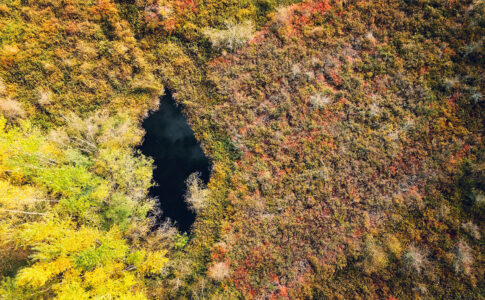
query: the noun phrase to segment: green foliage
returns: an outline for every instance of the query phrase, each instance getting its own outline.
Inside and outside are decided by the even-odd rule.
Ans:
[[[129,147],[139,141],[138,137],[133,140],[133,135],[137,129],[131,125],[126,117],[105,117],[99,119],[71,120],[69,129],[58,129],[52,132],[50,137],[45,136],[24,122],[21,128],[13,128],[3,133],[0,137],[4,146],[4,168],[9,170],[10,177],[21,178],[24,182],[35,185],[59,202],[55,209],[57,213],[77,218],[82,222],[102,225],[109,229],[114,224],[126,229],[133,219],[144,219],[151,206],[150,202],[145,200],[146,192],[151,183],[151,161],[139,155],[135,156],[134,152]]]
[[[41,222],[34,222],[21,226],[16,242],[22,245],[31,247],[33,251],[31,258],[34,264],[19,271],[14,282],[8,280],[4,281],[2,288],[6,295],[11,296],[19,295],[24,287],[29,287],[33,290],[44,289],[41,293],[62,298],[68,298],[74,295],[81,298],[98,297],[121,297],[145,299],[143,288],[143,276],[155,273],[163,267],[167,260],[162,253],[151,253],[142,257],[137,263],[137,272],[126,272],[127,264],[132,261],[126,258],[131,256],[129,247],[116,227],[107,232],[101,231],[91,227],[84,227],[76,228],[72,222],[60,222],[49,218]],[[57,282],[57,276],[62,276],[62,282]]]
[[[174,247],[179,250],[184,248],[188,242],[189,241],[189,237],[184,233],[185,234],[177,234],[175,239],[176,239],[174,243]]]
[[[0,213],[2,217],[0,224],[2,255],[10,255],[17,248],[28,249],[30,265],[25,268],[21,262],[2,271],[2,276],[10,272],[16,275],[14,281],[7,279],[2,284],[2,294],[14,298],[28,292],[46,296],[69,297],[75,294],[81,297],[104,296],[115,297],[119,296],[144,298],[144,275],[159,275],[163,266],[168,260],[163,250],[132,250],[145,253],[136,261],[135,268],[128,272],[124,270],[133,263],[129,258],[132,251],[127,241],[128,230],[145,220],[147,213],[152,207],[152,202],[146,199],[146,193],[151,184],[151,161],[129,148],[138,142],[137,127],[125,116],[112,116],[98,114],[89,119],[71,118],[68,127],[55,129],[46,134],[32,126],[28,121],[22,121],[19,126],[7,125],[6,120],[0,116]],[[26,255],[19,255],[20,262],[27,259]]]

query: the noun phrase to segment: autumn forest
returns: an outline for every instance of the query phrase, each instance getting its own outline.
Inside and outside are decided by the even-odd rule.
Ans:
[[[0,299],[481,299],[485,298],[485,145],[482,139],[485,127],[485,1],[479,0],[0,0]]]

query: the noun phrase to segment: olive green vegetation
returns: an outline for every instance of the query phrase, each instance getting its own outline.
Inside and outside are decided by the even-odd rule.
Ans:
[[[0,4],[0,256],[1,296],[12,299],[93,297],[148,298],[282,298],[481,298],[484,293],[483,220],[485,203],[483,123],[485,6],[482,1],[444,1],[440,0],[390,1],[163,0],[109,1],[8,0]],[[190,237],[179,233],[168,223],[154,230],[147,214],[157,203],[146,196],[151,183],[152,161],[134,150],[144,136],[139,124],[149,109],[155,109],[164,88],[172,90],[215,168],[206,190],[191,185],[191,202],[198,214]]]

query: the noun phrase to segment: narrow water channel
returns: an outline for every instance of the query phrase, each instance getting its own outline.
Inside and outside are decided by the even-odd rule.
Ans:
[[[186,190],[186,181],[190,174],[197,172],[201,173],[201,178],[206,184],[209,179],[211,166],[210,160],[205,155],[191,128],[182,112],[181,107],[176,104],[171,94],[167,92],[162,98],[159,110],[151,114],[143,123],[146,134],[143,143],[140,148],[143,154],[153,158],[156,168],[154,172],[154,180],[157,185],[150,190],[151,196],[158,198],[162,212],[159,222],[169,219],[175,222],[180,231],[188,232],[195,219],[195,214],[188,208],[184,198]]]

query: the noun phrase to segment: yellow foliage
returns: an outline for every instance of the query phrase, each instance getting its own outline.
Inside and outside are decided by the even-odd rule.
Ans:
[[[31,267],[22,269],[17,276],[17,282],[20,286],[27,285],[36,288],[43,286],[47,281],[52,279],[56,276],[63,272],[72,267],[70,259],[66,257],[60,257],[57,259],[52,261],[40,262],[35,264]]]
[[[162,269],[166,264],[169,260],[165,255],[166,255],[166,251],[162,252],[149,252],[146,257],[145,261],[143,262],[139,268],[139,272],[142,274],[147,275],[156,275],[160,274]]]
[[[3,211],[6,209],[15,210],[15,209],[20,210],[27,206],[34,204],[38,201],[39,196],[39,192],[33,187],[28,185],[20,186],[15,186],[11,184],[7,181],[0,179],[0,216],[2,216],[7,212]]]
[[[92,195],[93,198],[98,200],[100,201],[107,198],[109,195],[110,191],[110,187],[106,185],[102,184],[98,186]]]
[[[91,294],[93,294],[88,291],[87,291],[82,287],[81,282],[70,279],[58,286],[56,290],[57,294],[57,299],[64,300],[76,300],[91,299]],[[75,278],[78,279],[80,278]]]
[[[103,297],[105,298],[138,299],[146,299],[142,289],[143,285],[140,278],[138,278],[132,273],[122,270],[126,267],[120,263],[115,263],[86,272],[83,274],[76,271],[70,271],[61,285],[55,288],[59,299],[83,299]],[[81,297],[77,298],[78,293]]]
[[[365,272],[371,274],[369,273],[374,273],[379,271],[387,267],[389,260],[388,256],[384,249],[379,245],[376,242],[371,236],[366,242],[366,256],[363,267]]]
[[[386,245],[389,251],[394,255],[399,258],[401,255],[402,251],[402,247],[400,242],[396,236],[391,234],[390,234],[386,236]]]
[[[44,288],[50,284],[59,299],[84,299],[101,297],[110,298],[145,299],[144,292],[144,276],[149,275],[155,275],[160,274],[161,268],[169,261],[165,256],[166,252],[151,252],[137,251],[143,253],[137,270],[128,271],[126,258],[129,254],[129,250],[120,231],[115,227],[108,232],[101,231],[95,228],[83,226],[77,229],[73,222],[56,220],[52,218],[47,218],[43,221],[30,223],[21,226],[15,241],[19,245],[32,248],[34,252],[31,256],[35,263],[29,267],[21,269],[16,278],[16,283],[19,287]],[[62,273],[62,278],[59,283],[59,277]]]
[[[104,284],[104,282],[108,281],[110,277],[117,273],[122,271],[124,266],[123,264],[117,263],[118,264],[113,264],[106,266],[102,268],[97,268],[91,271],[85,272],[84,276],[85,284],[90,285],[88,286],[96,287],[100,286]]]
[[[15,229],[21,224],[27,221],[41,217],[47,207],[48,208],[49,202],[44,199],[44,195],[32,186],[28,185],[16,186],[5,180],[0,178],[0,245],[11,242],[12,237],[16,235]],[[3,255],[8,255],[7,252],[0,252],[0,260]],[[2,165],[0,160],[0,177],[1,175],[1,167]]]

